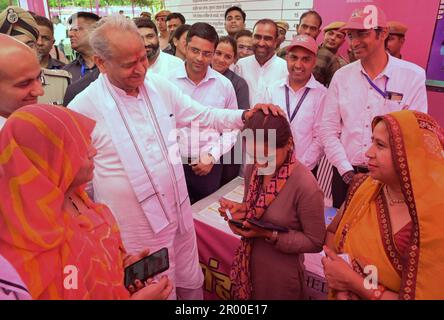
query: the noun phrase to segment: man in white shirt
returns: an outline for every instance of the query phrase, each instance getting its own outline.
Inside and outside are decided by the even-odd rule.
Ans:
[[[224,109],[238,109],[237,99],[232,82],[219,73],[213,70],[210,66],[219,38],[215,28],[206,23],[194,23],[187,35],[186,58],[184,64],[170,74],[169,80],[186,94],[203,105]],[[199,129],[198,143],[195,147],[191,139],[195,138],[190,128],[182,128],[180,141],[181,153],[185,160],[184,169],[191,203],[196,202],[218,190],[221,186],[222,172],[222,164],[217,163],[222,155],[232,148],[236,140],[236,132],[231,133],[227,136],[206,136],[204,131]],[[224,140],[229,142],[224,144]]]
[[[279,80],[285,79],[288,75],[286,63],[284,60],[276,56],[275,51],[278,34],[278,28],[275,22],[269,19],[263,19],[256,22],[253,31],[253,45],[254,55],[240,59],[237,63],[235,71],[238,75],[245,79],[249,87],[250,105],[254,105],[265,101],[265,96],[266,88],[269,84]]]
[[[295,143],[295,154],[299,161],[312,170],[316,177],[316,167],[323,154],[323,148],[319,136],[319,128],[322,115],[322,109],[327,89],[320,83],[316,81],[312,73],[316,63],[316,56],[318,48],[316,42],[312,37],[305,35],[297,35],[287,49],[287,53],[286,58],[289,75],[286,79],[281,80],[267,88],[267,102],[278,105],[287,113],[287,117],[290,123]]]
[[[24,106],[37,103],[37,98],[44,93],[41,80],[41,68],[35,52],[23,43],[9,36],[0,33],[0,126],[1,129],[9,116],[16,110]]]
[[[152,73],[156,73],[162,76],[166,77],[168,73],[182,65],[183,65],[183,61],[176,57],[161,51],[160,48],[157,28],[153,21],[147,18],[142,18],[135,19],[135,23],[142,38],[144,42],[148,60],[149,62],[148,74]]]
[[[174,284],[174,289],[170,298],[193,299],[202,299],[203,274],[199,264],[195,231],[191,207],[188,197],[182,163],[178,151],[176,127],[189,126],[192,121],[198,121],[202,127],[213,128],[220,132],[225,129],[243,127],[243,119],[248,119],[254,111],[211,109],[203,106],[182,93],[178,88],[156,74],[146,76],[148,62],[143,42],[134,23],[120,16],[111,16],[101,20],[91,35],[91,43],[95,52],[94,59],[101,72],[97,80],[74,98],[68,107],[95,120],[96,126],[92,134],[92,144],[97,149],[93,182],[94,200],[110,207],[118,222],[124,244],[128,252],[137,252],[146,247],[153,252],[164,247],[168,248],[170,267],[165,272]]]
[[[386,53],[384,43],[388,35],[388,30],[385,15],[377,6],[368,6],[367,10],[361,9],[355,11],[344,28],[351,43],[351,47],[358,60],[342,68],[335,73],[327,94],[321,126],[321,137],[327,158],[334,167],[332,184],[333,206],[339,208],[344,201],[348,185],[356,172],[368,173],[365,153],[371,145],[372,132],[371,127],[371,121],[376,116],[404,109],[409,109],[427,112],[427,100],[425,82],[425,71],[417,65],[395,58]]]

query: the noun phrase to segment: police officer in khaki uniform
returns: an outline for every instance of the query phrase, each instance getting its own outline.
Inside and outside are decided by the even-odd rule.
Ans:
[[[38,31],[36,22],[30,13],[18,7],[10,6],[0,13],[0,32],[9,35],[26,44],[37,53],[36,48],[36,44],[38,37]],[[63,70],[54,70],[42,69],[42,81],[45,94],[38,99],[39,103],[62,105],[66,89],[70,82],[71,76],[69,73]]]
[[[397,58],[402,59],[401,49],[404,45],[406,32],[408,31],[408,27],[400,22],[396,21],[389,21],[387,23],[389,30],[389,36],[386,41],[386,47],[388,52],[393,56]]]

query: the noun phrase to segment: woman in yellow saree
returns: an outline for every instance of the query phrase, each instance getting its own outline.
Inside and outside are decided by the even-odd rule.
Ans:
[[[422,113],[405,110],[378,117],[373,120],[373,144],[366,154],[369,159],[369,176],[355,177],[343,209],[329,227],[324,249],[326,256],[323,260],[325,274],[330,290],[329,297],[335,299],[399,299],[403,300],[420,299],[444,299],[444,219],[440,214],[444,209],[444,130],[429,116]],[[336,254],[349,254],[351,267]]]

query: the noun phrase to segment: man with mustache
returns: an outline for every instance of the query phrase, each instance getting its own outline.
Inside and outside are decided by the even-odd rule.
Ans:
[[[278,27],[274,21],[269,19],[262,19],[257,21],[253,29],[253,47],[254,55],[243,58],[238,61],[236,67],[236,73],[241,77],[245,79],[249,87],[250,105],[254,105],[265,101],[265,97],[266,87],[273,82],[284,79],[288,76],[286,61],[276,56],[275,51],[277,43],[278,33]]]
[[[53,69],[61,69],[66,64],[51,57],[50,52],[53,47],[55,42],[54,35],[54,28],[53,24],[50,20],[45,17],[36,15],[34,18],[37,24],[39,35],[36,45],[37,45],[37,51],[40,62],[42,68]]]
[[[348,186],[356,173],[368,173],[366,152],[370,147],[372,134],[371,121],[376,116],[405,109],[427,112],[427,97],[425,83],[425,71],[417,65],[393,57],[385,51],[385,41],[389,34],[385,13],[374,5],[355,10],[346,25],[341,30],[346,32],[354,54],[358,60],[339,69],[334,75],[327,94],[321,126],[321,138],[327,158],[333,166],[332,191],[334,208],[340,208],[345,198]]]
[[[144,42],[145,47],[149,64],[148,73],[156,73],[161,75],[165,77],[168,73],[182,65],[183,65],[183,61],[175,56],[168,54],[159,49],[160,47],[157,28],[153,21],[144,17],[135,19],[135,23],[142,38]]]

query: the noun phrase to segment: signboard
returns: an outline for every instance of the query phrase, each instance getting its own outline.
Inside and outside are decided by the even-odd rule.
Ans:
[[[444,91],[444,0],[441,0],[441,3],[438,12],[436,21],[434,34],[427,67],[427,85],[439,90],[440,91]]]
[[[224,16],[226,9],[233,6],[237,6],[246,12],[246,28],[252,30],[256,21],[263,18],[268,18],[274,20],[286,20],[289,24],[291,29],[287,33],[287,40],[291,40],[296,33],[296,29],[300,16],[305,12],[313,8],[313,0],[290,0],[286,1],[278,0],[257,0],[255,1],[249,0],[227,1],[217,0],[166,0],[165,3],[167,9],[173,12],[179,12],[184,15],[188,24],[192,24],[196,22],[205,22],[214,26],[220,35],[227,35],[224,26]]]

